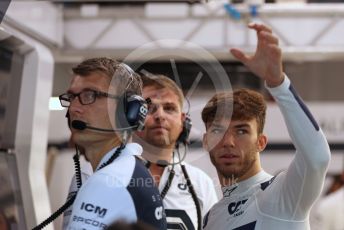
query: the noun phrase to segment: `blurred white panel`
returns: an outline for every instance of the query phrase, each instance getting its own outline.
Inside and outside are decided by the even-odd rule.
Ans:
[[[342,36],[337,36],[344,34],[344,21],[342,20],[337,20],[336,22],[330,30],[322,37],[321,37],[317,43],[318,45],[327,46],[338,46],[342,47],[343,45],[343,40]]]
[[[93,42],[108,26],[111,26],[112,20],[108,19],[102,19],[88,20],[86,21],[82,19],[76,19],[74,20],[70,20],[65,23],[65,38],[67,42],[70,45],[76,48],[77,49],[84,49],[91,48],[88,46],[91,46]]]
[[[189,10],[189,4],[185,3],[147,3],[145,6],[145,15],[150,18],[159,17],[187,17]]]
[[[199,25],[199,21],[194,19],[186,19],[188,20],[183,20],[182,25],[182,27],[180,21],[171,20],[167,20],[162,23],[158,21],[148,21],[144,25],[146,29],[150,32],[153,38],[160,39],[185,39],[188,35],[195,27]]]
[[[209,21],[205,21],[200,29],[192,36],[191,37],[190,42],[193,42],[197,44],[208,48],[212,48],[216,47],[220,48],[223,43],[224,38],[223,21],[219,20],[213,20]]]
[[[98,48],[102,48],[106,49],[110,46],[116,48],[135,48],[145,43],[149,42],[149,38],[143,33],[141,31],[137,24],[136,24],[131,20],[121,20],[119,21],[115,21],[112,26],[105,30],[103,36],[95,43],[94,47]]]
[[[344,138],[344,103],[326,103],[306,102],[307,105],[318,123],[322,128],[328,142],[343,142]],[[276,104],[269,104],[267,114],[265,127],[264,132],[268,135],[270,144],[272,142],[286,143],[290,142],[290,138],[280,110]]]
[[[36,1],[12,1],[7,10],[6,15],[18,23],[28,28],[41,35],[47,39],[62,46],[63,42],[63,12],[61,8],[54,4],[50,2]]]
[[[285,39],[289,44],[293,44],[295,46],[304,46],[310,44],[320,33],[323,30],[331,23],[331,19],[326,17],[310,17],[304,16],[306,17],[285,17],[275,18],[270,21],[272,27],[275,31],[274,32],[278,35],[282,35],[282,40]]]

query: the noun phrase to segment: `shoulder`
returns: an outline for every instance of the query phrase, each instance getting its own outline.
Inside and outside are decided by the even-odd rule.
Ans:
[[[136,167],[136,160],[134,156],[130,155],[120,155],[115,161],[103,168],[97,171],[91,176],[89,178],[86,183],[91,183],[97,185],[103,185],[108,186],[109,184],[114,185],[121,187],[125,187],[130,183],[131,179]]]

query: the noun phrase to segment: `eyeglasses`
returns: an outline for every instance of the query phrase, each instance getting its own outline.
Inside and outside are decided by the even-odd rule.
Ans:
[[[74,97],[78,97],[79,101],[82,105],[86,105],[94,103],[98,97],[106,97],[116,99],[120,99],[120,96],[112,95],[107,93],[94,90],[85,90],[81,92],[76,94],[72,93],[65,93],[59,96],[59,99],[62,107],[69,107],[71,103],[72,100],[76,98]]]

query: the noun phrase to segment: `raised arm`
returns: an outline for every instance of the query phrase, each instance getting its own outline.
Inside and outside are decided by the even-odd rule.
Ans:
[[[281,50],[278,46],[278,40],[272,33],[270,29],[263,25],[253,24],[248,26],[257,31],[258,39],[257,49],[255,54],[251,56],[245,55],[242,51],[235,49],[231,50],[232,54],[241,61],[254,73],[259,77],[264,80],[269,91],[275,99],[279,106],[288,129],[289,134],[296,149],[296,154],[286,173],[279,175],[279,179],[275,183],[279,186],[271,186],[272,191],[276,196],[276,202],[283,205],[273,205],[274,201],[269,203],[273,206],[266,207],[262,209],[272,215],[279,212],[279,208],[283,209],[284,217],[301,220],[307,216],[309,210],[321,191],[330,158],[330,151],[326,139],[319,126],[308,109],[291,84],[290,81],[283,72],[282,65],[282,55]]]

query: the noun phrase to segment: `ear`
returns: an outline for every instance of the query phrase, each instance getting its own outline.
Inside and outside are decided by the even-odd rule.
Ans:
[[[181,118],[182,124],[184,122],[186,117],[186,113],[184,112],[182,112],[181,114]]]
[[[268,139],[266,135],[262,133],[260,135],[259,133],[258,140],[258,144],[257,142],[258,146],[257,145],[259,152],[263,151],[266,147]]]
[[[209,147],[206,133],[204,133],[203,136],[203,140],[202,144],[204,149],[209,152]]]
[[[186,113],[182,112],[181,115],[181,119],[182,129],[183,129],[185,118],[186,120]]]

